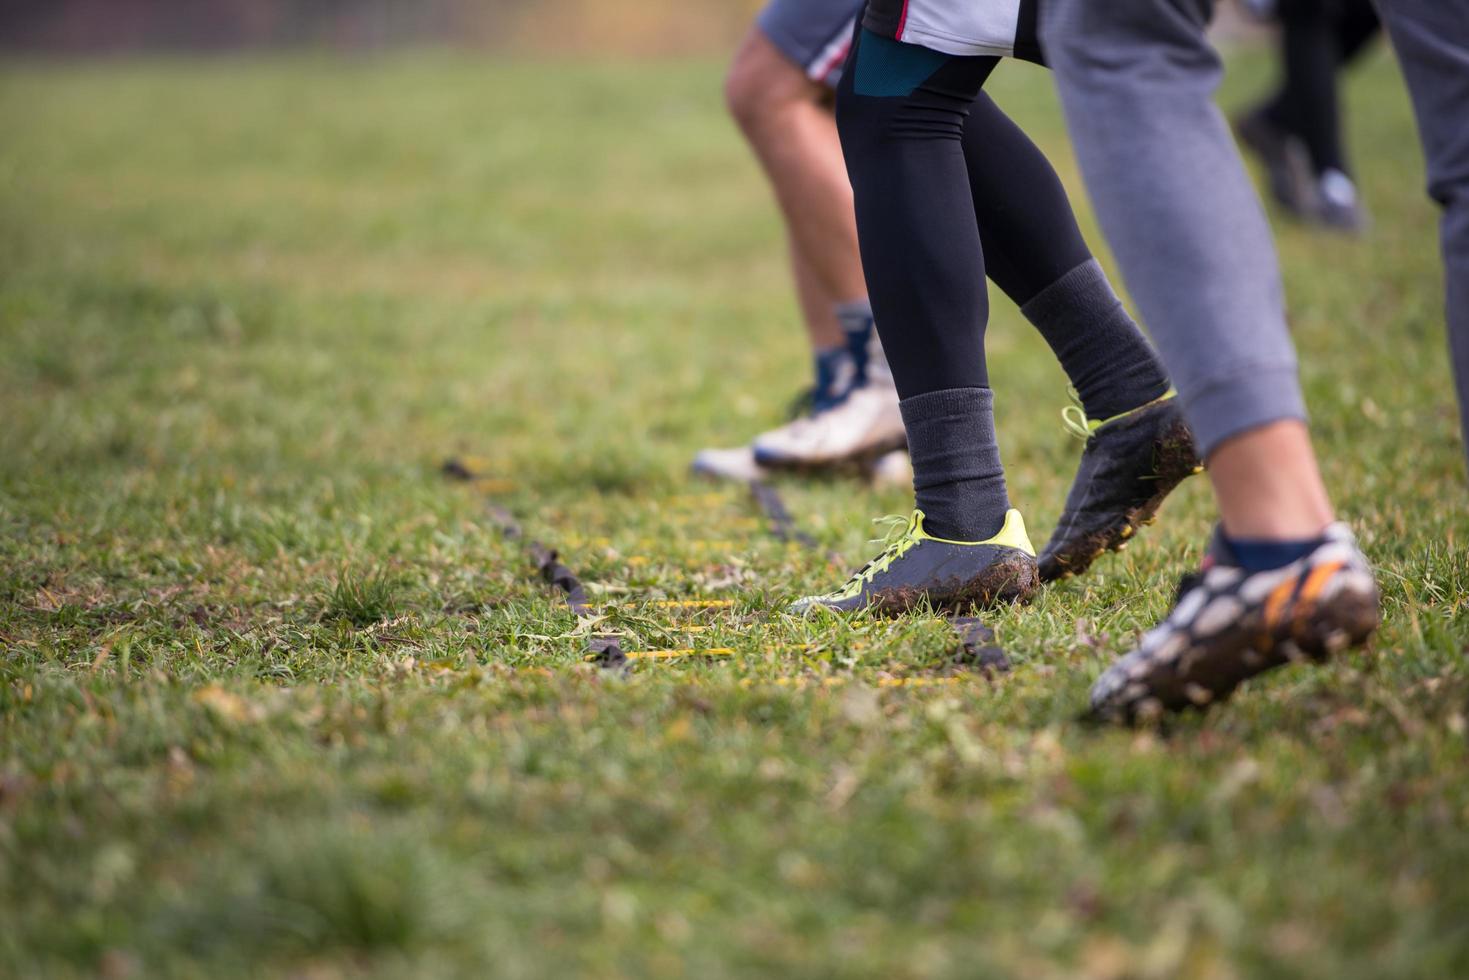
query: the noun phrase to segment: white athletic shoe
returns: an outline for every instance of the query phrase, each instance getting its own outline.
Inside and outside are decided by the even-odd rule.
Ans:
[[[913,471],[910,456],[906,449],[899,449],[882,456],[873,463],[868,474],[872,486],[877,489],[912,489]]]
[[[802,418],[757,437],[753,444],[755,463],[765,467],[783,469],[823,468],[855,463],[867,464],[907,444],[896,389],[874,378],[867,384],[853,391],[837,406],[811,416]]]
[[[748,448],[704,449],[696,455],[691,468],[695,474],[715,479],[749,482],[768,478],[772,469],[810,469],[859,467],[877,487],[911,484],[912,473],[895,385],[878,337],[869,318],[863,330],[849,331],[848,362],[818,367],[818,383],[826,393],[825,405],[779,428],[758,436]]]
[[[694,474],[711,479],[748,483],[763,479],[770,473],[756,462],[752,446],[733,448],[706,448],[696,455],[690,468]]]

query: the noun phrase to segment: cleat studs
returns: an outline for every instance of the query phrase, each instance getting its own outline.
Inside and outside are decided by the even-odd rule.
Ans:
[[[1130,538],[1136,533],[1136,528],[1131,525],[1124,525],[1119,532],[1121,537],[1125,540]]]

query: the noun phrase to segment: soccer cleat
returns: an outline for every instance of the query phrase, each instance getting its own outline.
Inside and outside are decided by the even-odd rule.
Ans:
[[[855,382],[843,398],[781,428],[757,437],[753,444],[756,461],[763,466],[776,469],[807,470],[855,466],[870,470],[893,451],[906,448],[906,438],[896,387],[878,336],[869,323],[867,330],[849,333],[849,349],[861,369]]]
[[[697,453],[690,467],[692,473],[711,479],[747,483],[766,478],[770,473],[756,462],[752,447],[745,446],[733,448],[706,448]]]
[[[888,386],[870,383],[853,391],[838,405],[792,422],[755,438],[753,447],[756,463],[774,469],[824,469],[850,465],[867,466],[888,453],[907,446],[896,390]]]
[[[1346,173],[1336,169],[1329,169],[1316,179],[1314,189],[1314,202],[1305,217],[1314,224],[1333,231],[1354,234],[1364,231],[1369,223],[1367,213],[1361,202],[1355,183]]]
[[[1241,682],[1263,672],[1298,660],[1322,661],[1341,650],[1366,643],[1380,621],[1378,588],[1367,562],[1346,525],[1336,524],[1325,530],[1322,543],[1306,556],[1276,570],[1252,573],[1228,563],[1227,547],[1218,539],[1202,573],[1185,578],[1175,606],[1165,621],[1146,634],[1137,649],[1120,659],[1099,677],[1091,692],[1092,715],[1099,720],[1129,722],[1191,707],[1203,708],[1227,698]]]
[[[757,437],[751,446],[738,449],[704,449],[696,456],[690,469],[696,474],[712,478],[748,482],[770,476],[769,469],[807,470],[853,468],[864,471],[875,486],[892,485],[906,468],[906,442],[895,386],[870,316],[853,325],[846,325],[847,345],[839,350],[826,351],[817,355],[815,385],[801,397],[792,412],[793,421]]]
[[[1262,108],[1236,119],[1234,125],[1237,136],[1244,146],[1254,152],[1266,169],[1270,190],[1276,201],[1290,213],[1299,216],[1308,216],[1315,205],[1316,196],[1307,147],[1299,138],[1279,127],[1267,117]]]
[[[804,598],[793,604],[791,612],[804,613],[816,608],[849,611],[867,608],[889,614],[902,613],[925,601],[937,609],[1028,601],[1039,587],[1034,555],[1020,511],[1011,509],[999,534],[983,542],[956,542],[932,537],[925,532],[923,512],[915,510],[905,528],[879,555],[853,574],[842,588],[829,594]]]
[[[1056,529],[1039,558],[1039,573],[1043,583],[1082,573],[1107,550],[1121,550],[1140,526],[1151,522],[1166,496],[1189,476],[1202,470],[1191,432],[1177,404],[1176,393],[1171,390],[1160,399],[1108,420],[1087,420],[1079,408],[1069,407],[1063,414],[1069,428],[1086,442],[1081,461]]]
[[[873,489],[893,489],[902,488],[911,490],[913,483],[913,472],[911,458],[906,449],[898,449],[884,455],[873,462],[866,474]]]

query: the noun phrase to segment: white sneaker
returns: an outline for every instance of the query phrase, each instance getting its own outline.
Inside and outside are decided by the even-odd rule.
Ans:
[[[775,468],[820,468],[852,463],[865,464],[907,444],[896,389],[875,377],[865,385],[853,391],[837,406],[811,416],[802,418],[757,437],[753,443],[754,461],[761,466]]]
[[[1359,198],[1356,185],[1348,175],[1340,170],[1330,169],[1323,173],[1317,181],[1315,206],[1307,216],[1322,226],[1336,230],[1351,233],[1364,231],[1369,223],[1366,212]]]
[[[770,473],[756,462],[753,448],[748,446],[733,448],[707,448],[700,451],[695,457],[691,465],[691,473],[711,479],[748,483],[763,479]]]
[[[913,475],[910,455],[906,449],[898,449],[879,457],[871,466],[868,476],[874,489],[912,489]]]

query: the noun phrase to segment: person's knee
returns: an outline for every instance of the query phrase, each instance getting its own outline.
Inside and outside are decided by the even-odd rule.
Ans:
[[[737,57],[725,78],[724,91],[726,107],[730,115],[742,129],[748,129],[757,122],[767,104],[767,94],[759,76],[746,62]]]
[[[816,100],[815,85],[757,29],[750,34],[737,53],[725,79],[724,92],[727,109],[740,128],[748,134],[757,132],[784,108],[798,102]]]

